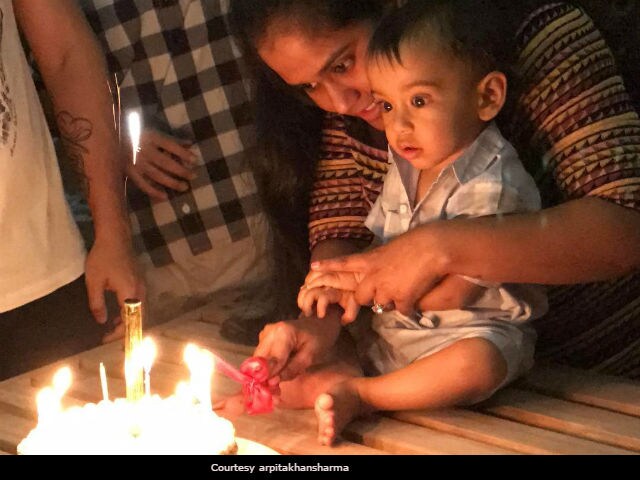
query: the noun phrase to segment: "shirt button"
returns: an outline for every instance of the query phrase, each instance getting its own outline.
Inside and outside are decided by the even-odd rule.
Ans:
[[[182,212],[186,215],[190,213],[191,213],[191,208],[187,203],[183,204],[182,209],[181,207]]]
[[[405,204],[401,204],[399,207],[399,213],[403,215],[407,213],[408,211],[408,206]]]

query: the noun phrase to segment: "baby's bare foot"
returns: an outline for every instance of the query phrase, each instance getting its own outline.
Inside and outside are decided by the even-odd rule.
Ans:
[[[320,394],[317,398],[315,404],[315,410],[318,423],[318,440],[321,445],[333,445],[345,427],[349,423],[355,418],[365,413],[359,394],[352,381],[346,381],[336,385],[326,393]]]

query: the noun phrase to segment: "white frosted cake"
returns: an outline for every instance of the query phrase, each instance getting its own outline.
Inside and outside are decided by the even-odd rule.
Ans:
[[[66,409],[40,421],[38,425],[18,446],[18,453],[23,455],[96,454],[132,455],[149,454],[173,454],[204,455],[236,453],[235,430],[231,422],[218,416],[213,411],[175,396],[163,399],[155,395],[133,403],[120,399]]]

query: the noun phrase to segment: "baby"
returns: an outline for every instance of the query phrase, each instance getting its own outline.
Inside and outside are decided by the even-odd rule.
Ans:
[[[391,165],[382,191],[365,223],[383,243],[417,226],[431,221],[539,210],[541,201],[535,184],[522,165],[514,148],[503,138],[493,120],[504,105],[508,83],[492,52],[489,27],[478,21],[471,1],[412,1],[386,18],[375,32],[369,46],[368,74],[373,94],[382,107],[385,130],[390,146]],[[377,410],[423,409],[477,403],[532,367],[536,333],[525,323],[546,311],[546,297],[538,286],[489,284],[474,278],[457,277],[459,290],[474,301],[460,310],[416,312],[409,317],[376,303],[371,324],[362,319],[350,325],[366,373],[372,376],[361,378],[337,377],[335,385],[316,399],[320,441],[330,445],[347,423],[358,415]],[[352,273],[310,274],[298,297],[299,308],[309,316],[315,305],[321,318],[331,302],[343,306],[346,321],[354,320],[359,308],[352,295],[359,279]]]

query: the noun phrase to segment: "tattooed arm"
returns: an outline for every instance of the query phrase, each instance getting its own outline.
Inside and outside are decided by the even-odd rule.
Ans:
[[[94,223],[95,243],[87,258],[86,277],[90,305],[96,319],[101,322],[106,321],[104,290],[115,291],[121,304],[128,297],[137,297],[143,294],[131,248],[130,228],[126,214],[122,166],[119,161],[118,147],[113,124],[111,100],[108,89],[106,69],[101,51],[81,12],[73,0],[13,0],[16,17],[33,53],[53,103],[59,131],[69,156],[84,175]]]

